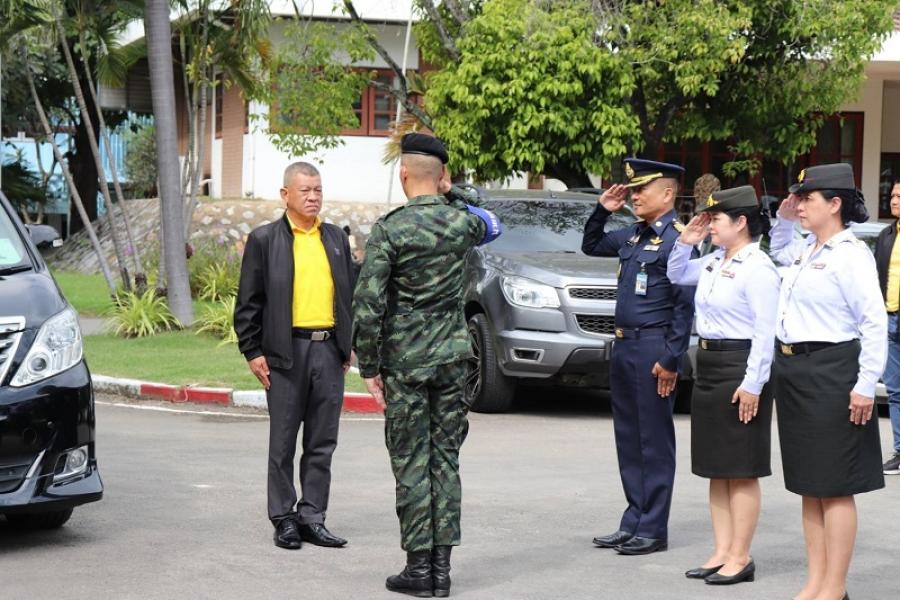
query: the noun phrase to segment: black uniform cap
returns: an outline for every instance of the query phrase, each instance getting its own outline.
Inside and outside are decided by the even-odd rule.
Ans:
[[[447,163],[449,159],[448,153],[443,143],[437,138],[430,135],[418,133],[408,133],[403,136],[401,140],[401,154],[416,154],[433,156],[441,160],[443,164]]]
[[[851,165],[844,163],[835,163],[809,167],[801,171],[798,177],[798,183],[790,186],[789,191],[794,194],[804,192],[819,190],[855,190],[856,186]]]
[[[752,186],[746,185],[738,187],[721,190],[713,192],[706,201],[706,205],[698,210],[697,213],[710,211],[723,212],[735,209],[749,207],[757,207],[759,204],[755,190]]]
[[[638,187],[660,178],[670,178],[679,179],[685,170],[682,166],[673,164],[643,159],[633,158],[627,158],[623,161],[625,166],[625,174],[628,179],[624,185],[626,187]]]

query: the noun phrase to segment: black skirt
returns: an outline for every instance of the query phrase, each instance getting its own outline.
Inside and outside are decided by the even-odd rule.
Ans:
[[[717,479],[757,478],[771,475],[770,451],[771,441],[772,394],[769,385],[765,386],[760,396],[757,416],[747,425],[739,420],[738,404],[732,404],[732,398],[744,377],[750,350],[711,351],[697,348],[697,376],[693,388],[691,412],[691,442],[692,472],[698,476]]]
[[[856,425],[849,421],[849,395],[857,380],[859,366],[860,342],[854,340],[813,352],[786,356],[776,350],[773,371],[779,433],[786,489],[797,494],[822,498],[848,496],[884,488],[877,412],[866,425]]]

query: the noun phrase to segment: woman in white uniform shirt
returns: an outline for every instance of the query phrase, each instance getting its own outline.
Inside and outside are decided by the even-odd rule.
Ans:
[[[770,252],[777,262],[790,266],[782,282],[776,324],[777,340],[773,376],[786,489],[802,496],[803,523],[808,563],[808,579],[796,600],[839,600],[846,597],[846,578],[856,537],[857,517],[854,495],[884,487],[877,418],[873,418],[875,387],[886,361],[887,323],[874,259],[868,248],[846,226],[851,222],[863,222],[868,218],[861,195],[856,190],[851,166],[842,163],[806,168],[779,209],[777,225],[772,230]],[[794,221],[812,233],[804,240],[794,238]]]
[[[774,345],[774,328],[780,279],[774,264],[753,240],[768,230],[768,219],[762,217],[756,194],[751,185],[714,192],[698,215],[686,227],[670,255],[667,275],[673,284],[695,286],[696,328],[700,338],[691,414],[692,472],[710,479],[709,499],[716,549],[703,566],[685,572],[688,578],[705,579],[708,584],[732,584],[755,579],[755,565],[749,553],[760,511],[761,495],[758,478],[771,475],[770,456],[772,396],[768,383]],[[719,250],[699,259],[690,260],[692,249],[710,234]]]

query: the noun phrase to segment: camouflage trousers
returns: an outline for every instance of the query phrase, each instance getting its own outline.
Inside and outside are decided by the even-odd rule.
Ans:
[[[463,402],[467,363],[463,361],[433,367],[387,371],[382,375],[385,386],[385,438],[396,483],[396,510],[400,523],[402,548],[408,552],[426,550],[438,545],[460,545],[461,484],[459,473],[459,450],[468,432],[467,409]]]

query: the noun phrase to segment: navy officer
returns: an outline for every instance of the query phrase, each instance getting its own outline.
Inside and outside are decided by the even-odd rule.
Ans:
[[[666,550],[668,546],[668,523],[675,470],[675,435],[672,417],[678,369],[688,345],[694,309],[694,287],[673,285],[666,276],[668,257],[683,228],[674,208],[683,167],[677,165],[633,158],[624,160],[627,183],[613,185],[603,193],[585,226],[582,249],[589,256],[619,256],[614,343],[611,362],[611,402],[620,475],[628,505],[616,532],[593,540],[596,546],[615,549],[622,555],[641,555]],[[607,221],[611,214],[623,208],[629,189],[638,223],[617,231],[605,231]]]

